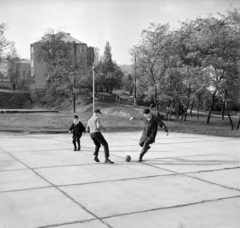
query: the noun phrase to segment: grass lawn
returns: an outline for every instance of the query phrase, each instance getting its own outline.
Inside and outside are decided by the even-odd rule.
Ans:
[[[42,132],[48,133],[59,132],[67,132],[72,122],[73,111],[68,109],[63,110],[58,113],[18,113],[12,114],[10,113],[0,114],[0,131],[29,132],[35,132],[33,133]],[[171,121],[164,121],[167,125],[169,129],[169,132],[177,132],[210,135],[232,137],[240,137],[240,130],[236,130],[232,131],[227,117],[223,120],[218,116],[215,115],[211,117],[210,124],[205,125],[206,117],[207,116],[202,114],[198,120],[195,115],[192,117],[188,116],[187,121],[180,123],[173,116]],[[142,116],[142,111],[143,107],[136,107],[114,103],[96,102],[96,107],[101,109],[103,113],[101,118],[103,126],[106,126],[108,132],[138,131],[142,129],[142,120],[129,121],[130,116]],[[92,114],[92,104],[82,106],[78,105],[77,112],[81,121],[85,124]],[[232,119],[235,127],[238,119],[234,116]]]

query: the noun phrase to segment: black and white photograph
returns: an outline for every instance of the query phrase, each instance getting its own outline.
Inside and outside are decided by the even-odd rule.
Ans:
[[[0,228],[240,228],[240,0],[0,0]]]

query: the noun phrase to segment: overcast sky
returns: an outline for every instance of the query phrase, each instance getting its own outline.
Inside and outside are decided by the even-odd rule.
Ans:
[[[106,42],[109,41],[112,48],[112,58],[119,64],[130,64],[131,57],[129,54],[129,49],[138,44],[142,30],[148,28],[151,22],[164,24],[169,23],[172,28],[177,28],[180,22],[190,19],[194,19],[199,16],[203,17],[209,14],[217,15],[217,12],[224,13],[227,9],[236,8],[240,8],[240,0],[0,0],[0,23],[6,23],[8,27],[5,35],[8,40],[14,41],[19,55],[23,58],[30,58],[30,44],[40,40],[45,33],[47,29],[51,28],[57,31],[61,30],[69,33],[75,38],[91,46],[99,48],[101,56]]]

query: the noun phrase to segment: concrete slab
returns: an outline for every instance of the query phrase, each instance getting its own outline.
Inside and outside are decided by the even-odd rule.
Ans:
[[[23,152],[19,153],[17,152],[12,153],[14,157],[28,166],[32,168],[49,167],[59,166],[63,166],[87,164],[95,164],[97,163],[93,160],[94,158],[93,153],[78,151],[76,152],[67,150],[65,151],[56,151],[48,150],[50,151],[27,152]],[[103,162],[104,162],[104,155],[101,151],[98,158]],[[119,158],[115,159],[121,160],[123,160]]]
[[[29,136],[24,139],[18,137],[16,140],[16,138],[12,139],[11,138],[7,138],[0,140],[2,141],[2,145],[0,145],[6,147],[10,146],[9,147],[25,146],[43,145],[56,144],[66,143],[59,140],[56,140],[52,139],[51,141],[51,136],[49,140],[45,141],[43,141],[41,137],[37,138],[29,137]],[[70,143],[71,142],[71,138],[68,142]]]
[[[212,141],[208,140],[210,141],[205,141],[204,144],[202,140],[202,142],[191,142],[189,143],[186,141],[178,144],[179,147],[186,148],[195,148],[197,150],[204,150],[209,149],[216,150],[216,144],[220,145],[219,146],[218,149],[224,151],[225,151],[226,147],[228,149],[232,148],[235,149],[240,149],[240,146],[232,143],[227,140],[219,141]]]
[[[179,173],[195,172],[204,171],[216,170],[228,168],[240,167],[240,159],[226,156],[222,155],[203,155],[201,156],[188,156],[180,157],[166,158],[147,160],[147,163],[152,166],[162,168]]]
[[[88,185],[61,187],[61,189],[77,201],[79,202],[99,217],[105,217],[124,214],[169,207],[173,207],[210,200],[235,196],[240,196],[240,192],[226,189],[221,187],[191,178],[180,175],[175,176],[165,176],[150,178],[144,178],[132,180],[119,181],[103,183],[96,183]]]
[[[189,174],[188,176],[196,177],[196,178],[214,183],[230,188],[232,188],[240,191],[240,168],[235,168],[237,169],[231,169],[221,170],[203,173]]]
[[[30,228],[46,226],[50,226],[58,224],[75,222],[78,221],[82,221],[94,218],[91,214],[88,213],[84,210],[77,204],[61,192],[54,188],[48,188],[44,189],[27,190],[23,191],[11,192],[0,193],[0,216],[0,227],[11,228]]]
[[[35,151],[43,151],[54,150],[67,149],[65,150],[72,148],[67,144],[60,145],[58,144],[52,144],[48,145],[44,144],[36,144],[34,145],[21,145],[17,146],[13,145],[2,146],[2,149],[10,153],[14,152],[18,152]]]
[[[164,170],[156,169],[153,167],[147,166],[143,166],[138,163],[118,163],[114,165],[96,164],[91,165],[72,166],[64,167],[41,169],[35,169],[36,172],[55,185],[65,185],[82,184],[111,181],[116,180],[122,180],[138,178],[151,176],[166,175],[172,174],[172,173]]]
[[[26,169],[27,167],[18,161],[17,161],[13,159],[6,159],[4,160],[0,160],[0,171],[13,170]]]
[[[162,210],[149,211],[140,213],[136,213],[123,216],[118,216],[110,218],[104,220],[114,228],[134,228],[145,227],[158,228],[162,227],[167,228],[213,228],[240,228],[240,219],[239,212],[240,198],[234,198],[232,199],[227,199],[216,201],[207,202],[194,205],[189,205],[185,207],[170,208]]]
[[[28,170],[19,170],[17,171],[11,171],[1,172],[0,185],[0,192],[7,191],[18,190],[34,188],[47,187],[51,185],[33,172],[34,171]]]
[[[84,135],[81,140],[82,149],[79,153],[72,151],[73,147],[70,134],[35,135],[31,134],[0,134],[0,227],[9,228],[49,228],[53,227],[72,228],[78,227],[91,228],[102,228],[109,227],[113,228],[166,227],[177,228],[228,227],[239,228],[240,199],[239,178],[240,142],[239,138],[226,138],[187,134],[171,133],[167,137],[164,132],[159,132],[155,143],[144,157],[144,163],[136,162],[141,149],[138,145],[141,132],[103,133],[110,146],[111,159],[116,163],[112,165],[102,164],[104,160],[103,147],[100,151],[100,164],[93,162],[94,145],[89,135]],[[127,153],[133,157],[131,163],[125,163],[124,158]]]
[[[0,160],[12,160],[13,159],[12,156],[6,153],[4,152],[6,151],[2,151],[2,153],[0,153]]]

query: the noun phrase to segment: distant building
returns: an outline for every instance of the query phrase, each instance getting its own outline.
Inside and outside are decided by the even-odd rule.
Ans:
[[[36,55],[37,46],[44,42],[48,42],[50,39],[48,35],[44,35],[41,40],[30,45],[31,51],[31,76],[33,76],[35,80],[35,82],[33,86],[33,89],[37,91],[45,91],[46,89],[46,69],[47,65],[45,61],[39,60]],[[61,40],[65,43],[66,43],[69,53],[74,56],[77,57],[81,55],[86,57],[88,65],[91,66],[94,60],[94,48],[92,47],[88,47],[87,44],[80,41],[72,37],[69,33],[60,32],[55,35],[61,35]]]
[[[12,87],[8,73],[8,72],[10,65],[9,61],[7,60],[2,60],[4,61],[0,62],[0,88],[3,89],[12,89]],[[30,72],[30,61],[25,59],[20,59],[14,64],[18,64],[19,81],[19,85],[20,85],[20,81],[24,79],[29,76]]]

